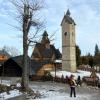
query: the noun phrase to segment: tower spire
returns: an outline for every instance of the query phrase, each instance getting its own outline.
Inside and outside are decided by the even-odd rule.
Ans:
[[[45,32],[43,33],[41,43],[43,44],[50,43],[50,40],[49,40],[47,31],[43,31]]]
[[[69,8],[66,13],[66,15],[70,16],[70,13],[71,15]]]

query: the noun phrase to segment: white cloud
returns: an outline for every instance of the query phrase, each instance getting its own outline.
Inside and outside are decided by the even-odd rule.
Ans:
[[[98,43],[99,47],[100,46],[100,42],[98,42],[100,39],[100,33],[99,35],[100,31],[100,27],[99,29],[100,25],[99,23],[100,21],[100,14],[99,14],[97,9],[93,9],[93,6],[89,6],[91,5],[85,2],[84,4],[80,4],[78,7],[74,8],[74,7],[72,8],[73,14],[75,20],[77,25],[76,28],[77,38],[77,42],[79,45],[82,51],[82,54],[89,52],[91,52],[93,55],[94,51],[94,48],[96,43]]]
[[[48,33],[52,34],[54,31],[58,29],[57,33],[56,31],[56,37],[55,35],[56,40],[54,41],[57,48],[61,47],[61,31],[60,24],[62,19],[64,15],[64,12],[66,12],[68,8],[70,9],[72,16],[74,19],[77,25],[76,26],[76,33],[77,39],[76,37],[77,43],[81,49],[83,55],[84,54],[88,52],[94,53],[94,47],[97,42],[100,48],[100,41],[99,43],[100,37],[100,23],[99,25],[100,19],[100,0],[60,0],[47,0],[44,2],[48,3],[46,4],[46,8],[43,11],[42,16],[46,19],[47,23],[46,30],[47,28]],[[10,13],[11,15],[12,11],[14,14],[14,11],[10,3],[8,3],[8,0],[4,0],[0,0],[0,16],[4,17],[8,14],[7,11],[11,12]],[[2,26],[0,27],[4,27],[6,26]],[[3,21],[0,22],[3,23]],[[4,36],[0,36],[1,37],[3,37]],[[8,19],[7,21],[9,22]],[[6,3],[4,2],[6,1]],[[6,30],[5,31],[6,33]],[[10,41],[10,38],[9,39]]]
[[[99,36],[100,30],[100,23],[99,25],[100,19],[100,13],[98,13],[100,9],[100,0],[90,0],[92,1],[84,0],[64,0],[60,1],[56,0],[47,0],[48,6],[48,7],[44,12],[47,19],[47,25],[49,32],[51,32],[55,29],[59,28],[59,30],[56,35],[57,35],[56,37],[57,39],[55,43],[56,43],[57,47],[61,47],[61,35],[60,24],[64,14],[64,12],[66,12],[68,8],[70,9],[72,16],[74,19],[77,25],[76,26],[76,37],[77,43],[81,49],[83,55],[84,54],[88,52],[91,52],[93,55],[94,49],[94,47],[97,42],[100,47],[100,41],[99,43],[100,38],[100,34]]]

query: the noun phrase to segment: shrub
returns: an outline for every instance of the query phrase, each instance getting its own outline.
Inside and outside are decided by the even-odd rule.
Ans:
[[[41,78],[42,81],[52,81],[53,79],[52,74],[51,76],[50,72],[45,72],[45,73]]]

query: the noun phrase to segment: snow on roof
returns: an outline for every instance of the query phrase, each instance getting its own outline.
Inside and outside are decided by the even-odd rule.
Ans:
[[[55,60],[56,63],[61,63],[63,61],[61,60]]]

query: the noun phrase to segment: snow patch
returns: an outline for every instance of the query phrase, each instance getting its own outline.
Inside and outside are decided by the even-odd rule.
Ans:
[[[69,72],[67,71],[58,71],[56,72],[56,76],[61,78],[62,74],[63,75],[65,79],[67,75],[69,77],[73,74],[77,80],[78,75],[79,76],[82,78],[85,76],[90,76],[91,74],[91,72],[79,70],[78,69],[76,73]],[[52,71],[51,74],[54,78],[55,76],[55,72]],[[98,72],[97,75],[99,78],[100,80],[100,74]]]

